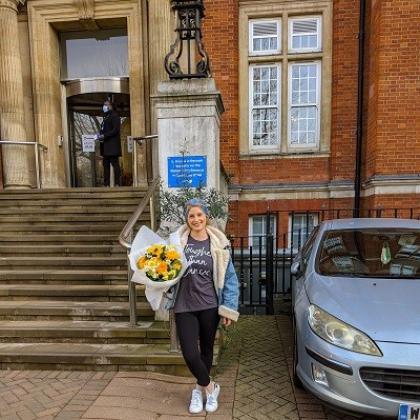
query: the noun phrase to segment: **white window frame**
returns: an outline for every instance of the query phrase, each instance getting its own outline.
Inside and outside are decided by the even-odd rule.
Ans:
[[[306,212],[295,212],[293,218],[292,218],[292,214],[289,214],[288,229],[288,249],[291,249],[293,231],[292,220],[293,219],[297,216],[306,218],[307,214]],[[319,214],[316,212],[309,212],[309,217],[313,217],[313,227],[315,228],[319,223]],[[292,244],[294,245],[293,249],[297,251],[297,244]],[[303,240],[300,245],[301,245],[301,249],[304,244]],[[311,233],[312,232],[308,232],[308,239]]]
[[[281,86],[282,82],[281,63],[264,63],[262,64],[253,64],[249,65],[249,109],[248,113],[249,123],[249,150],[255,152],[279,152],[281,145],[281,132],[282,118],[281,107],[282,99],[281,95],[282,93]],[[253,99],[254,95],[253,86],[254,79],[253,78],[253,69],[257,67],[277,67],[277,108],[271,106],[267,106],[267,109],[277,109],[278,113],[277,133],[278,141],[276,145],[253,145],[253,112],[254,108]]]
[[[252,243],[253,249],[258,249],[258,246],[256,247],[253,246],[254,235],[253,230],[253,222],[256,217],[265,219],[267,215],[263,214],[259,214],[261,215],[255,214],[257,215],[253,215],[249,216],[249,247]],[[273,236],[276,237],[277,231],[277,218],[275,214],[270,214],[274,221],[273,224]],[[263,241],[262,244],[262,249],[265,250],[265,245]],[[261,234],[263,235],[256,235],[259,236],[264,236],[267,234],[265,233]],[[264,231],[265,229],[265,223],[264,226]]]
[[[282,32],[281,27],[282,27],[281,23],[281,19],[275,19],[269,18],[271,19],[255,19],[249,20],[249,48],[248,46],[250,56],[270,55],[277,54],[281,53],[282,47],[282,39],[281,34]],[[262,23],[260,22],[276,23],[277,27],[277,49],[271,50],[258,51],[254,51],[253,46],[253,42],[254,38],[253,34],[254,30],[253,29],[255,23]],[[261,36],[260,38],[271,38],[274,36]]]
[[[289,62],[288,67],[288,105],[287,128],[287,138],[289,150],[298,149],[319,149],[320,139],[321,117],[321,96],[322,64],[322,60],[317,60],[315,61],[297,61]],[[301,104],[299,105],[292,105],[292,67],[295,65],[301,65],[304,64],[317,64],[317,94],[316,103]],[[305,144],[293,144],[291,141],[292,129],[291,118],[292,108],[302,106],[303,107],[316,106],[317,114],[315,135],[316,133],[315,143]]]
[[[322,36],[322,16],[303,16],[301,17],[297,17],[289,18],[288,25],[288,53],[300,53],[317,52],[321,52],[323,43]],[[293,48],[293,22],[299,21],[303,21],[305,20],[317,20],[317,46],[314,48]],[[299,36],[305,35],[306,34],[299,34]],[[308,33],[307,35],[312,35],[312,33]]]

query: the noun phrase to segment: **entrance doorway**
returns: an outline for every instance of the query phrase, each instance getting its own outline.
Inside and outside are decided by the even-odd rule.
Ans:
[[[128,146],[128,138],[131,134],[130,101],[127,79],[120,80],[116,78],[83,79],[66,83],[68,138],[68,176],[72,187],[103,187],[103,167],[99,141],[95,143],[95,152],[90,152],[83,150],[82,135],[93,135],[99,133],[103,117],[102,105],[110,97],[121,120],[121,143],[122,155],[120,159],[121,173],[121,185],[132,186],[132,154]],[[111,187],[113,184],[113,176],[111,167]]]

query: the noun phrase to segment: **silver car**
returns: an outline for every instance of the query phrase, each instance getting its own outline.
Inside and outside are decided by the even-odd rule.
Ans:
[[[302,385],[323,401],[348,411],[404,419],[420,419],[420,222],[416,220],[390,219],[343,219],[323,222],[311,234],[292,264],[292,273],[296,275],[293,284],[293,312],[295,345],[294,358],[294,380],[296,385]]]

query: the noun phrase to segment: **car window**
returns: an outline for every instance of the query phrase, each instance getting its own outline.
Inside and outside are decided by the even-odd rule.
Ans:
[[[327,231],[321,241],[317,257],[316,270],[323,275],[353,276],[373,278],[401,278],[420,279],[420,230],[380,228],[348,229]]]
[[[312,230],[312,231],[306,242],[302,248],[301,253],[301,262],[303,266],[303,268],[306,268],[307,263],[311,254],[319,229],[319,225]]]

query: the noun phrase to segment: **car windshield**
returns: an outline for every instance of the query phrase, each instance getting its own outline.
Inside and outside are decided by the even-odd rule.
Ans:
[[[318,251],[316,267],[318,273],[327,276],[352,276],[374,278],[401,278],[420,279],[420,230],[413,230],[382,228],[371,228],[369,229],[348,229],[327,231],[323,237]]]

